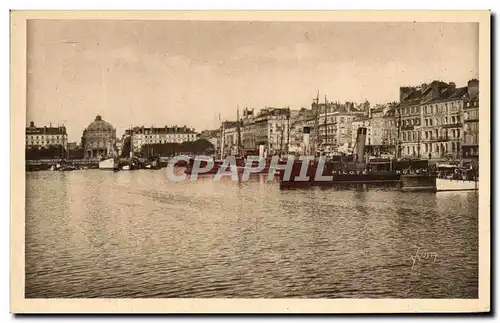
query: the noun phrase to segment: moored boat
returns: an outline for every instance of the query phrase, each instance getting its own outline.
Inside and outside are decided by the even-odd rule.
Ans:
[[[479,180],[470,180],[454,179],[440,178],[436,178],[436,191],[458,191],[479,190]]]
[[[404,191],[436,191],[436,176],[431,174],[421,174],[413,173],[411,174],[402,174],[400,180],[401,178],[401,190]]]
[[[101,160],[99,163],[99,169],[104,170],[120,170],[118,162],[115,158],[106,158],[108,159]]]
[[[479,179],[476,170],[472,168],[462,168],[457,165],[450,165],[442,164],[437,166],[439,171],[436,181],[436,191],[458,191],[479,190]]]

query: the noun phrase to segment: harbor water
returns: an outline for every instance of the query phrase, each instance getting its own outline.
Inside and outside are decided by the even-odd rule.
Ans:
[[[478,298],[478,192],[402,192],[394,187],[357,186],[282,190],[277,182],[268,182],[258,176],[246,182],[234,182],[227,178],[215,183],[210,177],[184,182],[170,182],[164,169],[113,172],[94,170],[63,172],[40,171],[26,173],[26,259],[25,294],[27,298],[236,298]]]

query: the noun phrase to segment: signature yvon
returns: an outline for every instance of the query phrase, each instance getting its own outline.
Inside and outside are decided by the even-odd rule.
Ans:
[[[417,261],[426,260],[432,260],[432,262],[435,262],[437,258],[437,253],[435,252],[429,252],[424,250],[419,247],[415,247],[417,248],[416,253],[415,255],[410,255],[411,258],[413,263],[412,262],[412,267],[411,269],[413,270],[415,265]]]

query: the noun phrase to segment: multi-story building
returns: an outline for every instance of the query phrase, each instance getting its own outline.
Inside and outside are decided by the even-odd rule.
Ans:
[[[313,110],[309,109],[302,108],[299,110],[291,110],[290,125],[290,130],[288,150],[289,153],[302,154],[310,153],[314,151],[315,140],[316,136],[315,132],[316,116]],[[304,129],[305,127],[309,128],[309,152],[305,152],[304,141]]]
[[[256,126],[254,121],[255,119],[255,113],[254,109],[246,109],[246,107],[243,111],[242,126],[242,145],[244,150],[254,152],[256,151],[258,145],[256,141]]]
[[[103,120],[99,114],[91,124],[83,131],[82,138],[82,146],[84,150],[84,154],[85,158],[98,158],[116,154],[116,129],[109,123]]]
[[[400,126],[400,156],[441,159],[455,159],[460,158],[462,148],[464,128],[464,108],[469,100],[469,91],[473,97],[477,97],[477,81],[472,80],[467,87],[456,88],[455,83],[448,83],[436,81],[416,87],[406,87],[400,88],[400,102],[397,108],[396,117]]]
[[[52,125],[40,127],[36,127],[33,121],[31,121],[29,127],[26,127],[25,133],[26,141],[26,148],[40,147],[57,146],[61,146],[65,150],[67,150],[68,138],[67,131],[65,126],[52,127]]]
[[[352,121],[358,117],[362,117],[364,112],[355,108],[353,102],[346,102],[345,104],[333,103],[319,104],[315,101],[312,108],[318,112],[317,119],[317,128],[318,130],[316,134],[318,138],[319,145],[327,149],[335,148],[341,146],[352,146]]]
[[[261,110],[257,115],[253,116],[253,110],[244,110],[242,135],[243,147],[247,150],[258,150],[260,146],[264,146],[267,155],[272,155],[285,153],[288,145],[290,116],[290,108],[277,108],[267,107]]]
[[[186,126],[178,127],[180,126],[167,127],[169,126],[161,127],[153,127],[155,126],[147,127],[141,126],[126,130],[124,135],[130,135],[132,139],[132,148],[134,152],[141,151],[143,145],[148,144],[182,143],[196,141],[198,137],[198,135],[195,130]]]
[[[468,81],[467,94],[464,99],[463,110],[463,121],[464,127],[463,132],[462,157],[466,159],[478,159],[479,155],[479,81],[475,79]]]
[[[420,141],[419,128],[421,124],[421,110],[420,105],[422,97],[421,87],[400,87],[400,101],[396,108],[396,114],[398,130],[399,131],[398,138],[399,148],[397,152],[398,157],[417,157],[420,153]]]
[[[378,105],[370,109],[362,116],[357,117],[352,121],[351,142],[356,143],[357,129],[362,127],[367,129],[366,138],[366,148],[368,153],[376,155],[384,153],[389,153],[393,154],[396,142],[397,136],[396,126],[394,120],[394,106],[393,102],[388,104]]]
[[[238,121],[223,121],[224,144],[224,154],[231,155],[235,155],[239,154],[239,149],[238,145],[242,146],[239,141],[241,140],[241,124],[238,130]]]
[[[396,103],[391,103],[386,106],[386,109],[382,118],[383,119],[382,136],[382,144],[386,151],[391,154],[395,155],[396,151],[396,147],[398,142],[398,129],[395,114],[396,108],[395,110]]]
[[[467,88],[456,88],[454,83],[447,84],[439,82],[433,82],[428,86],[422,88],[422,100],[421,104],[422,118],[421,136],[422,148],[424,156],[435,158],[459,158],[460,147],[463,128],[462,117],[462,109],[463,101]]]

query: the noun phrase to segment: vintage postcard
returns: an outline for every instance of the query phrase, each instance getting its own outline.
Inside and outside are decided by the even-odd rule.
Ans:
[[[12,171],[11,258],[11,313],[361,313],[490,312],[490,11],[397,11],[391,12],[315,11],[167,11],[163,12],[11,11],[11,159]]]

